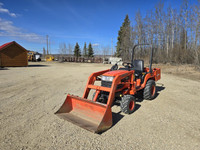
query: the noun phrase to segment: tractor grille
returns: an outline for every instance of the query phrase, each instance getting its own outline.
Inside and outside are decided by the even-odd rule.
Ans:
[[[112,84],[112,82],[106,81],[101,81],[101,86],[111,88]],[[121,85],[120,83],[118,86],[117,84],[117,89],[119,89],[123,87],[122,83]]]
[[[101,81],[101,86],[105,87],[109,87],[110,88],[112,84],[112,82],[106,81]]]

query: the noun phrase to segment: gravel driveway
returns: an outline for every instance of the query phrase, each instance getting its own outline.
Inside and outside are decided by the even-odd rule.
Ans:
[[[162,73],[162,79],[157,82],[158,95],[155,100],[150,101],[144,100],[138,100],[137,105],[137,109],[132,115],[126,115],[120,112],[120,106],[115,106],[112,108],[114,125],[108,130],[100,135],[92,133],[77,126],[71,123],[58,118],[54,113],[60,108],[66,97],[67,93],[82,96],[89,75],[93,72],[109,68],[111,65],[95,64],[61,63],[54,62],[44,63],[31,63],[29,67],[23,67],[11,68],[0,70],[0,150],[23,149],[47,149],[51,150],[58,149],[76,149],[129,149],[147,149],[145,150],[154,149],[162,150],[167,149],[183,149],[187,150],[200,148],[200,82]]]

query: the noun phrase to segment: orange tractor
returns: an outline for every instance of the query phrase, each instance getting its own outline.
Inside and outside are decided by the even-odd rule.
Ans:
[[[124,63],[122,67],[118,69],[117,63],[109,69],[97,72],[91,74],[88,80],[84,93],[82,97],[77,96],[68,94],[65,101],[59,110],[55,113],[60,117],[88,130],[97,133],[103,132],[112,126],[112,113],[111,108],[115,102],[120,102],[121,111],[126,114],[131,114],[135,109],[136,97],[135,99],[136,94],[141,93],[142,90],[143,98],[150,100],[155,98],[156,94],[156,86],[155,82],[161,78],[161,72],[159,68],[152,68],[152,64],[153,48],[151,48],[150,63],[149,67],[144,67],[144,60],[133,60],[134,49],[140,44],[133,46],[132,55],[132,59],[131,63]],[[87,99],[91,89],[95,90],[92,100]],[[101,82],[101,87],[95,84],[97,81]]]

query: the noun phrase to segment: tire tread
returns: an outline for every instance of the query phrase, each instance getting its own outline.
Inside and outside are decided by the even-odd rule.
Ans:
[[[121,109],[122,112],[126,114],[129,114],[133,112],[132,110],[130,113],[129,106],[130,100],[134,100],[135,102],[135,97],[131,95],[124,95],[122,98],[120,105]]]
[[[154,94],[154,96],[151,95],[151,87],[152,87],[152,85],[155,85],[155,81],[154,80],[148,80],[144,89],[143,98],[147,100],[151,100],[155,98],[155,94]],[[155,93],[156,93],[156,92]]]

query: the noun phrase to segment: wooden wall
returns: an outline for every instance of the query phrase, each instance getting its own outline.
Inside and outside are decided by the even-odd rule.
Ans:
[[[22,48],[19,46],[15,44],[13,44],[4,49],[0,51],[0,57],[1,63],[0,63],[2,67],[6,67],[19,66],[28,66],[27,56],[27,52]]]

